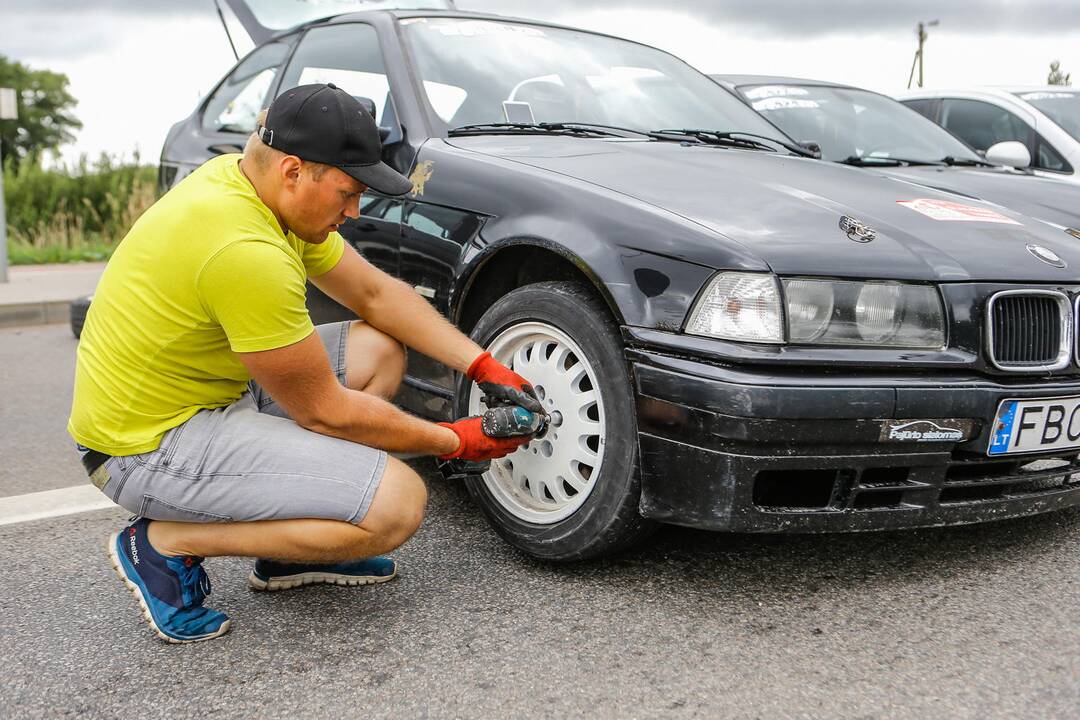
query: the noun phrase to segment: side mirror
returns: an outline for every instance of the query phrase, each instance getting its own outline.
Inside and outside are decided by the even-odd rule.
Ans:
[[[807,141],[803,141],[798,143],[799,146],[813,154],[814,159],[821,159],[822,155],[822,150],[819,143]]]
[[[361,96],[353,96],[368,112],[374,120],[376,117],[376,107],[374,101],[369,98]],[[385,143],[387,139],[392,133],[392,128],[385,126],[378,126],[380,142]]]
[[[1029,167],[1032,159],[1030,153],[1025,145],[1017,141],[1005,141],[993,145],[987,149],[985,157],[992,164],[1021,169]]]

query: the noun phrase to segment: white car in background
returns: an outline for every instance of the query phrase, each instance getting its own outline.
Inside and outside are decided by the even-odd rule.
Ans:
[[[1038,86],[1031,87],[919,90],[896,94],[897,99],[940,125],[975,149],[984,153],[993,146],[1003,142],[1018,143],[1027,151],[1026,158],[1016,145],[1006,146],[1005,158],[988,156],[987,160],[1019,168],[1029,168],[1036,174],[1080,183],[1080,90],[1067,86]]]

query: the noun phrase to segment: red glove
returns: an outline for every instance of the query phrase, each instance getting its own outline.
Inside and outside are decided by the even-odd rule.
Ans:
[[[502,438],[489,437],[482,430],[482,419],[479,415],[461,419],[452,424],[443,422],[437,423],[453,430],[460,440],[459,447],[454,452],[437,457],[441,460],[446,460],[458,458],[471,461],[482,461],[505,456],[531,440],[531,435]]]
[[[476,382],[484,394],[489,408],[499,403],[492,400],[523,407],[535,413],[545,413],[532,385],[522,377],[494,359],[489,352],[484,352],[474,360],[467,371],[467,377]]]

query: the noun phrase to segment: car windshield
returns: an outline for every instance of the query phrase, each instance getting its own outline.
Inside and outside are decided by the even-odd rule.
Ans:
[[[1018,97],[1026,101],[1053,120],[1058,125],[1076,140],[1080,141],[1080,92],[1059,91],[1017,92]]]
[[[896,101],[868,91],[824,86],[770,84],[740,87],[740,91],[755,109],[795,140],[802,143],[817,143],[821,148],[823,160],[843,161],[855,158],[869,161],[899,159],[907,161],[937,163],[948,157],[979,162],[980,158],[969,148],[937,125]]]
[[[784,136],[717,84],[670,54],[632,42],[578,31],[499,21],[456,18],[410,18],[402,21],[429,104],[449,129],[473,124],[513,122],[589,123],[642,131],[686,128],[750,132],[782,140]]]

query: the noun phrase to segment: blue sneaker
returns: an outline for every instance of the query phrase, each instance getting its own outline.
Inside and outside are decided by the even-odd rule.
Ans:
[[[257,558],[253,571],[247,580],[253,589],[263,591],[283,590],[310,584],[333,584],[345,586],[357,586],[385,582],[396,577],[396,566],[394,561],[387,557],[379,556],[362,560],[335,564],[299,564],[283,563]]]
[[[190,556],[167,557],[161,554],[150,545],[147,536],[148,520],[140,519],[109,537],[107,547],[114,570],[138,601],[145,618],[158,636],[169,643],[188,643],[215,638],[228,632],[231,623],[226,615],[203,606],[204,598],[211,593],[210,581],[201,564],[202,558]]]

